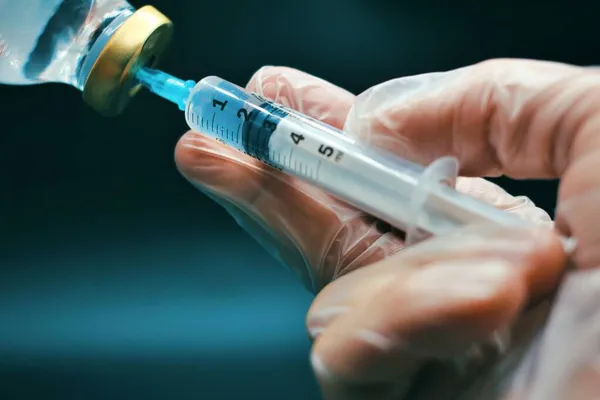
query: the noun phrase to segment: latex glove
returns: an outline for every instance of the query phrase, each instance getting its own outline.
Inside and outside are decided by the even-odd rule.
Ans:
[[[398,254],[342,277],[328,285],[317,297],[308,313],[307,324],[312,337],[316,338],[311,360],[326,400],[474,399],[498,399],[504,392],[497,383],[510,376],[536,331],[544,321],[548,308],[543,304],[522,315],[526,309],[548,296],[559,282],[565,261],[562,245],[552,231],[544,228],[518,231],[487,227],[471,227],[448,236],[437,237],[406,249]],[[507,341],[506,331],[510,326],[512,343]]]
[[[460,160],[462,176],[506,176],[517,179],[536,179],[561,178],[556,215],[558,228],[565,234],[575,236],[579,243],[574,259],[581,269],[600,265],[600,230],[596,221],[600,216],[600,176],[597,172],[600,167],[600,70],[550,62],[498,59],[448,72],[427,74],[397,79],[377,85],[358,96],[346,122],[346,131],[357,132],[371,145],[385,148],[412,160],[426,164],[443,155],[453,155]]]
[[[551,233],[481,230],[457,233],[454,237],[438,238],[388,260],[335,281],[316,300],[307,319],[311,337],[318,339],[313,352],[315,365],[327,398],[385,398],[414,384],[433,355],[439,357],[460,354],[473,345],[486,340],[498,330],[506,327],[533,298],[541,298],[555,287],[563,260],[560,248]],[[190,181],[225,207],[238,222],[255,237],[276,257],[299,274],[307,287],[316,292],[332,280],[359,268],[382,260],[403,248],[402,236],[375,219],[334,199],[317,189],[284,175],[197,133],[190,132],[183,137],[177,148],[176,157],[179,168]],[[379,91],[379,97],[370,92],[358,98],[322,80],[289,68],[267,67],[257,72],[248,85],[248,89],[341,129],[346,121],[347,133],[405,155],[406,140],[400,131],[355,127],[368,121],[368,113],[378,111],[361,105],[386,98],[384,89]],[[479,178],[460,178],[457,189],[541,224],[552,224],[548,215],[523,197],[513,197],[494,184]],[[391,348],[374,348],[371,341],[386,337],[377,327],[358,329],[359,321],[367,315],[379,316],[381,323],[403,335],[413,331],[416,343],[436,334],[448,339],[420,355]],[[458,393],[465,380],[457,380],[448,388],[436,379],[437,387],[447,393],[451,389]],[[428,148],[415,146],[408,158],[425,160]],[[357,330],[339,337],[344,321],[355,321]],[[381,305],[375,298],[389,301],[380,313],[366,307],[368,303]],[[453,377],[456,370],[444,368],[443,378]],[[471,287],[465,281],[483,289],[461,292]],[[362,310],[357,322],[353,316],[358,308]],[[447,322],[446,326],[431,326],[437,321]],[[353,334],[369,332],[365,339]],[[418,340],[419,329],[426,335]],[[438,296],[428,302],[434,291]]]
[[[313,350],[314,363],[327,399],[377,399],[398,398],[406,386],[411,388],[410,398],[457,398],[492,399],[504,394],[512,398],[538,400],[595,399],[600,397],[599,387],[593,383],[598,374],[598,332],[595,300],[598,295],[598,270],[591,271],[567,285],[540,349],[542,355],[533,357],[533,367],[521,372],[525,383],[518,392],[502,393],[498,385],[516,366],[501,362],[480,372],[487,372],[474,381],[453,373],[453,369],[431,360],[448,359],[464,351],[463,339],[478,343],[477,335],[514,323],[517,312],[504,319],[494,316],[491,300],[502,298],[491,290],[474,302],[469,289],[486,286],[474,283],[455,290],[469,276],[491,273],[503,262],[479,262],[479,246],[468,246],[469,257],[457,257],[466,269],[454,274],[451,267],[435,268],[441,257],[434,247],[456,246],[455,252],[469,241],[437,238],[365,269],[355,272],[332,283],[318,296],[308,317],[308,326],[319,327],[320,334]],[[521,60],[495,60],[454,71],[397,79],[377,86],[358,96],[346,122],[346,131],[359,133],[372,145],[381,146],[425,164],[442,155],[455,155],[461,162],[463,175],[494,176],[503,174],[516,178],[561,178],[557,212],[559,229],[580,241],[573,260],[580,269],[594,268],[600,261],[599,230],[600,178],[597,173],[600,166],[600,95],[598,70],[551,63]],[[434,253],[434,272],[426,276],[417,286],[399,270],[415,265],[404,258],[417,251],[421,257]],[[532,302],[518,287],[532,288],[529,284],[520,286],[512,282],[513,291],[499,309],[508,312],[510,298],[522,306]],[[538,253],[525,263],[530,268],[543,268]],[[502,272],[523,273],[512,260]],[[440,309],[418,308],[422,302],[428,305],[431,296]],[[499,290],[504,279],[496,276],[496,284],[490,277],[490,287]],[[565,260],[557,254],[557,259],[544,259],[550,269],[558,267],[552,262]],[[386,273],[401,277],[389,287]],[[453,346],[455,342],[463,343],[463,348]],[[487,304],[482,309],[472,305]]]
[[[507,381],[506,400],[594,400],[600,398],[600,307],[600,268],[571,272],[562,283],[560,293],[553,307],[551,318],[543,334],[537,340],[515,373]],[[481,390],[486,390],[484,385]]]
[[[308,289],[316,293],[332,280],[350,271],[382,259],[403,248],[402,235],[374,218],[335,199],[320,190],[291,177],[282,174],[242,154],[198,133],[188,132],[179,142],[176,152],[176,160],[180,170],[192,183],[225,207],[235,220],[254,237],[275,257],[294,271]],[[248,89],[335,127],[342,128],[353,105],[352,118],[348,120],[349,135],[365,138],[376,144],[404,153],[404,138],[397,131],[372,128],[354,129],[359,121],[365,122],[369,117],[369,102],[382,101],[388,95],[382,90],[357,98],[348,92],[320,79],[294,69],[279,67],[265,67],[256,72],[248,84]],[[457,189],[538,223],[551,223],[549,216],[525,197],[513,197],[496,185],[483,179],[458,178]],[[411,158],[425,159],[429,151],[426,143],[424,148],[412,147],[418,154],[410,154]]]

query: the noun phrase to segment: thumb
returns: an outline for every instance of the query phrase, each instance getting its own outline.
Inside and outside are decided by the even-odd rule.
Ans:
[[[564,256],[560,242],[552,232],[543,228],[511,230],[483,226],[467,228],[450,236],[431,239],[372,265],[352,272],[328,285],[313,302],[307,318],[307,326],[312,337],[316,339],[312,354],[312,363],[327,400],[402,398],[425,362],[435,359],[444,359],[461,354],[472,345],[486,340],[497,330],[506,328],[526,305],[552,292],[561,276]]]

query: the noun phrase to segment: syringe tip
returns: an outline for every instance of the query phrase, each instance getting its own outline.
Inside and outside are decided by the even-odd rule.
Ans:
[[[178,105],[181,110],[185,110],[186,104],[191,90],[195,85],[195,81],[185,81],[158,70],[147,68],[143,68],[138,71],[137,78],[141,84],[157,95]]]

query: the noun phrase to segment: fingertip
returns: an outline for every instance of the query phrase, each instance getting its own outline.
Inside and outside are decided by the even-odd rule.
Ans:
[[[179,139],[176,145],[174,155],[176,165],[178,169],[184,176],[188,174],[193,165],[197,163],[198,156],[198,152],[193,150],[193,146],[191,145],[198,134],[192,131],[188,131]]]
[[[552,293],[557,289],[565,270],[567,263],[567,255],[563,242],[555,230],[547,226],[539,226],[533,233],[533,244],[530,252],[523,263],[524,270],[529,293],[530,301],[534,302]]]
[[[248,196],[248,192],[254,193],[257,187],[256,183],[260,178],[261,167],[257,165],[257,162],[246,155],[198,132],[190,131],[181,137],[176,146],[174,155],[176,165],[181,174],[194,185],[207,189],[232,199],[241,199]]]
[[[205,175],[206,169],[216,162],[215,155],[220,152],[228,150],[225,148],[219,148],[220,144],[214,140],[206,136],[194,131],[189,131],[183,135],[177,143],[175,150],[175,162],[178,169],[187,179],[202,181]]]

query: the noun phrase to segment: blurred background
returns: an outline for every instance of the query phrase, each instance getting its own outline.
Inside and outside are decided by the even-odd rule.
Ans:
[[[304,329],[304,314],[312,299],[285,268],[275,263],[223,210],[187,184],[174,167],[173,148],[185,128],[183,116],[175,107],[144,92],[119,119],[103,119],[83,104],[77,90],[57,84],[26,87],[0,87],[0,183],[0,398],[5,399],[272,399],[318,399],[308,361],[309,344]],[[151,3],[175,21],[178,36],[161,67],[187,80],[215,74],[242,86],[261,65],[290,65],[331,81],[357,94],[378,82],[405,75],[450,69],[495,57],[539,58],[585,65],[598,64],[597,10],[571,2],[530,0],[511,7],[500,1],[449,2],[388,0],[220,1],[147,0],[130,2],[137,7]],[[554,207],[556,182],[502,182],[511,193],[528,195],[551,213]]]

